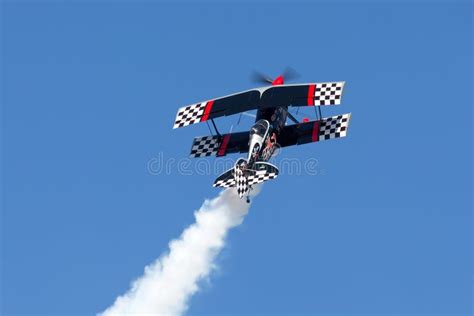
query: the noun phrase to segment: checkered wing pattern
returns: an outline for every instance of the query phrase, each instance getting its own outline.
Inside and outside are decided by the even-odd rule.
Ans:
[[[200,122],[204,114],[207,102],[199,103],[180,108],[177,113],[173,128],[177,128]]]
[[[237,192],[240,198],[242,198],[245,193],[249,190],[249,186],[247,177],[244,175],[242,170],[237,168],[235,168],[235,172],[234,175],[236,183]]]
[[[219,149],[221,141],[218,136],[205,136],[203,137],[198,137],[194,139],[191,150],[190,157],[205,157],[213,155],[216,155]]]
[[[319,130],[319,141],[324,140],[332,139],[346,136],[351,114],[345,114],[331,117],[321,120]]]
[[[248,175],[247,179],[249,187],[250,186],[254,184],[260,183],[276,178],[278,175],[278,171],[277,167],[269,163],[265,162],[257,162],[255,165],[256,171],[255,171]]]
[[[225,188],[234,187],[236,182],[235,181],[234,177],[232,176],[231,178],[220,180],[216,180],[216,182],[212,185],[215,187],[223,187]]]
[[[345,82],[331,82],[327,83],[316,83],[314,89],[314,106],[336,105],[340,105],[341,101],[342,94]]]
[[[219,176],[215,181],[213,185],[215,187],[223,187],[225,188],[234,187],[236,182],[235,183],[234,172],[234,168],[228,170]]]
[[[248,176],[247,181],[248,179],[248,185],[252,185],[260,183],[273,179],[277,177],[277,173],[264,171],[258,171],[253,175]]]

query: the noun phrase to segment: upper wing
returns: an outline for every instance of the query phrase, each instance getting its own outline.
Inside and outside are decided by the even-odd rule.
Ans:
[[[219,157],[231,153],[244,152],[248,151],[249,145],[249,132],[240,132],[238,133],[233,133],[221,135],[198,137],[194,139],[191,150],[190,157],[202,157],[214,155]]]
[[[336,105],[340,104],[344,85],[344,82],[329,82],[326,83],[293,84],[263,87],[238,93],[223,97],[194,104],[183,107],[178,110],[173,128],[182,127],[215,118],[225,116],[256,109],[280,106],[307,106]]]
[[[278,142],[282,147],[294,145],[298,145],[308,143],[337,138],[346,136],[351,115],[350,113],[326,118],[319,121],[314,121],[303,123],[286,126],[283,129],[278,139]]]
[[[336,105],[340,105],[343,89],[346,82],[328,82],[326,83],[295,84],[274,86],[263,91],[260,102],[262,107],[287,106],[313,106]]]
[[[204,121],[218,117],[230,115],[241,112],[257,109],[259,102],[261,93],[258,89],[254,89],[231,95],[215,99],[194,104],[180,108],[177,113],[173,128],[177,128]]]

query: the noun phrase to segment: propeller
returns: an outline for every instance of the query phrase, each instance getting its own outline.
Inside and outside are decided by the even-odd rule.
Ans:
[[[297,79],[301,76],[296,70],[290,67],[286,67],[284,71],[283,72],[282,76],[283,76],[285,80],[291,81]]]
[[[250,78],[253,83],[264,84],[280,84],[284,82],[282,81],[291,81],[300,77],[300,75],[297,71],[290,67],[286,67],[281,75],[275,79],[270,78],[270,77],[255,70],[251,73],[251,77]]]
[[[273,81],[271,78],[255,70],[251,73],[251,74],[250,78],[253,83],[264,84],[272,83]]]

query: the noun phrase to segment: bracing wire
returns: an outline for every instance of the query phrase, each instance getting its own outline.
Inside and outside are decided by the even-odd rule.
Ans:
[[[212,130],[211,129],[208,121],[206,121],[209,131],[210,132],[212,136],[214,136]]]

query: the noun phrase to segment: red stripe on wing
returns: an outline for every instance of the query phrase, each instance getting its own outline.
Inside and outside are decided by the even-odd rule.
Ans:
[[[307,105],[310,106],[314,106],[314,100],[315,88],[315,84],[310,84],[309,86],[307,100]]]
[[[201,119],[201,122],[207,120],[211,111],[214,101],[215,100],[211,100],[206,103],[206,105],[204,113]]]
[[[315,121],[317,122],[314,122],[312,133],[312,142],[316,142],[319,141],[319,132],[320,128],[319,125],[319,121]]]
[[[223,139],[218,151],[217,155],[215,156],[223,156],[225,155],[229,140],[230,140],[231,134],[227,134],[223,136]]]

